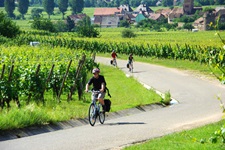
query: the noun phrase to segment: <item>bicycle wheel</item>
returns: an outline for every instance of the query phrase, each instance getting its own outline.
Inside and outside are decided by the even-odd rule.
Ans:
[[[99,120],[101,124],[103,124],[105,120],[105,113],[101,112],[99,114]]]
[[[95,105],[92,103],[89,108],[89,115],[88,113],[89,121],[90,125],[93,126],[95,125],[96,119]]]

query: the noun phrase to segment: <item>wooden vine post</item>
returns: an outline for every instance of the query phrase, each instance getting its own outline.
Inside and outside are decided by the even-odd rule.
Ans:
[[[1,77],[0,75],[0,80],[2,80],[4,76],[5,68],[5,63],[2,68]],[[3,110],[4,104],[4,103],[3,99],[0,99],[0,105]]]
[[[62,93],[63,87],[64,89],[64,84],[68,75],[70,67],[72,63],[72,60],[70,60],[70,61],[65,74],[63,78],[62,84],[60,88],[59,93],[57,98],[59,103],[60,103],[60,97]]]
[[[74,91],[76,87],[76,82],[80,74],[80,72],[82,69],[86,59],[86,55],[83,55],[81,60],[80,60],[76,71],[74,84],[73,85],[71,89],[69,94],[68,95],[68,100],[72,100],[72,96]]]
[[[31,92],[33,91],[33,87],[31,87],[30,90],[28,97],[28,103],[29,103],[32,95]],[[37,76],[40,70],[40,65],[41,67],[40,63],[37,67],[35,74],[35,76]]]
[[[42,99],[44,105],[44,95],[46,88],[47,85],[50,80],[51,76],[52,76],[55,65],[53,64],[50,71],[48,76],[45,82],[42,94]]]

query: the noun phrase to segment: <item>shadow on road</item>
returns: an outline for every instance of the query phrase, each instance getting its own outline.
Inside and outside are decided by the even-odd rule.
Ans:
[[[111,125],[109,126],[120,125],[138,125],[147,124],[143,122],[118,122],[116,123],[105,123],[105,125]]]

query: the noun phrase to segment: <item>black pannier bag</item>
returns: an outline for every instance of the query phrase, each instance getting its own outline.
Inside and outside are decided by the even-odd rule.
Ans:
[[[109,112],[110,111],[111,103],[112,102],[108,99],[106,99],[104,100],[105,106],[105,107],[106,110],[104,111]]]
[[[128,62],[126,67],[129,68],[129,64]]]

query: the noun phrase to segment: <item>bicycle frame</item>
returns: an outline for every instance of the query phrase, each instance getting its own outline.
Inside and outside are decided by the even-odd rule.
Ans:
[[[90,91],[88,92],[92,92],[92,97],[93,97],[91,105],[90,103],[89,112],[89,124],[90,122],[91,126],[95,126],[94,125],[96,121],[96,119],[99,115],[99,120],[101,124],[103,124],[105,119],[105,114],[100,111],[102,105],[98,102],[97,104],[98,99],[97,101],[97,97],[100,92],[101,91]]]

